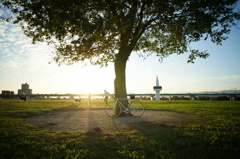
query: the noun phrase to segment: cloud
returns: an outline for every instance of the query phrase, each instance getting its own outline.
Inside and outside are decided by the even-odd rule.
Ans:
[[[227,75],[225,76],[219,76],[214,79],[222,80],[231,81],[236,81],[240,80],[240,75]]]
[[[50,54],[53,50],[52,48],[43,43],[37,44],[31,44],[32,40],[23,34],[23,32],[20,27],[20,26],[13,24],[5,22],[0,22],[0,71],[8,71],[26,68],[31,71],[46,69],[49,67],[48,63],[51,59]]]

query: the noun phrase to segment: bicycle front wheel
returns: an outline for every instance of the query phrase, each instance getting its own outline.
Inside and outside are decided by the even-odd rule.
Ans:
[[[117,108],[118,106],[118,105],[115,101],[111,101],[107,103],[105,109],[106,114],[110,117],[118,117],[120,115],[121,111],[122,110],[118,110],[122,108],[121,107]]]
[[[143,115],[143,114],[145,110],[144,109],[144,105],[139,101],[135,101],[131,102],[129,106],[131,114],[134,116],[139,116]]]

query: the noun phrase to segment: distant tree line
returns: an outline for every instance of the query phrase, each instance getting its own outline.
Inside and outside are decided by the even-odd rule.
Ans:
[[[219,96],[215,97],[207,96],[202,96],[198,97],[195,97],[195,100],[206,100],[211,101],[209,100],[216,101],[229,101],[230,99],[230,97],[228,96]],[[170,97],[164,97],[166,96],[162,97],[159,99],[164,100],[190,100],[190,97],[184,96],[175,96],[171,97],[171,99],[168,98]],[[150,97],[140,97],[142,98],[137,98],[135,99],[148,100],[152,100],[152,98]],[[235,100],[236,101],[240,101],[240,97],[237,97],[236,95]]]

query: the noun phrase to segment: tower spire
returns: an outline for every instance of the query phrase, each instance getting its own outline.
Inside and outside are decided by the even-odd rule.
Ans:
[[[159,85],[158,75],[156,78],[156,86],[153,87],[154,91],[156,91],[156,100],[160,100],[160,91],[162,90],[162,86]]]
[[[159,85],[158,75],[156,78],[156,86],[160,86]]]

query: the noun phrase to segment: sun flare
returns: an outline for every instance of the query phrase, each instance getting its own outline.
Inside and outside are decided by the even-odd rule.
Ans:
[[[109,72],[103,71],[100,69],[85,69],[80,71],[82,72],[74,75],[72,81],[71,79],[71,83],[69,85],[70,88],[69,89],[71,93],[78,94],[89,94],[87,93],[96,94],[103,94],[104,90],[106,89],[110,91],[112,91],[113,85],[113,79],[110,77],[113,72]]]

